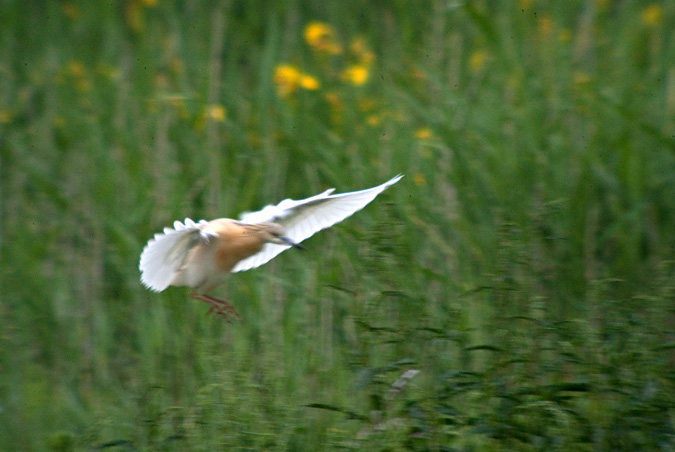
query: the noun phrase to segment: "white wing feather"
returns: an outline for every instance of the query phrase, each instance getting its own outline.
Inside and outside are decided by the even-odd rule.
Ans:
[[[241,221],[245,223],[276,222],[285,228],[287,237],[299,244],[319,231],[342,221],[362,209],[383,191],[400,180],[403,176],[399,175],[376,187],[358,191],[332,195],[333,189],[328,190],[318,195],[299,201],[287,199],[275,206],[268,206],[257,212],[246,213],[242,215]],[[231,272],[240,272],[261,266],[291,246],[273,244],[267,243],[261,251],[241,261],[233,268]]]
[[[174,228],[165,227],[163,233],[157,233],[146,245],[141,255],[139,267],[141,274],[141,281],[144,286],[153,291],[160,292],[166,289],[171,283],[179,270],[183,267],[191,249],[196,245],[209,239],[209,234],[202,231],[202,228],[208,224],[204,219],[197,223],[186,217],[184,224],[179,221],[174,222]]]

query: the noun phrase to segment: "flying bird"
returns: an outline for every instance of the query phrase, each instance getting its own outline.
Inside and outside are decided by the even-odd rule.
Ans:
[[[235,308],[227,301],[207,294],[212,290],[223,283],[228,273],[234,273],[259,267],[289,248],[305,249],[299,244],[319,231],[342,221],[362,209],[386,189],[400,180],[403,176],[399,175],[384,183],[369,189],[332,195],[333,189],[303,200],[286,199],[275,205],[270,205],[257,212],[248,212],[241,215],[240,220],[222,218],[209,221],[201,220],[196,222],[188,218],[183,222],[177,221],[149,240],[140,257],[141,283],[151,291],[160,292],[171,286],[186,286],[191,288],[191,297],[211,304],[209,312],[213,311],[228,318],[239,317]]]

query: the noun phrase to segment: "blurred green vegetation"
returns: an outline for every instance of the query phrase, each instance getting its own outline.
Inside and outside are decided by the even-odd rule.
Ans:
[[[126,0],[117,2],[0,0],[0,450],[281,450],[544,451],[675,450],[675,2],[572,0],[563,2],[465,0],[299,2]],[[236,305],[244,321],[228,325],[178,287],[157,295],[141,288],[136,264],[146,240],[176,219],[230,217],[288,197],[300,199],[334,186],[338,192],[374,186],[399,173],[407,176],[356,216],[306,242],[309,253],[287,252],[258,270],[235,275],[219,291]]]

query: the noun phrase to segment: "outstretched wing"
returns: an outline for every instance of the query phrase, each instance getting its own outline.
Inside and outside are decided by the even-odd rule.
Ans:
[[[153,291],[160,292],[167,288],[171,283],[179,270],[183,268],[191,249],[198,244],[209,240],[210,234],[202,230],[208,223],[204,219],[197,223],[186,217],[184,224],[179,221],[174,222],[173,229],[168,227],[164,229],[163,233],[158,233],[148,242],[143,251],[140,258],[139,268],[141,272],[141,281],[144,286]]]
[[[246,213],[240,218],[243,223],[275,222],[285,227],[287,237],[298,244],[319,231],[342,221],[362,209],[386,189],[400,180],[403,176],[399,175],[376,187],[358,191],[332,195],[333,189],[328,190],[318,195],[299,201],[287,199],[275,206],[268,206],[257,212]],[[241,261],[233,268],[232,272],[243,271],[263,265],[290,246],[278,245],[269,243],[264,245],[261,251]]]

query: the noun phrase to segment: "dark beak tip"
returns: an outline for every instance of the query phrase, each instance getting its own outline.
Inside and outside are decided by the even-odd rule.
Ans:
[[[303,251],[306,251],[306,248],[304,247],[299,243],[297,243],[290,239],[286,237],[282,237],[281,239],[287,244],[290,245],[290,246]]]

